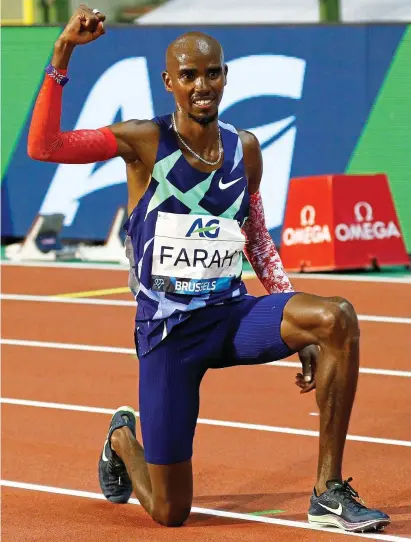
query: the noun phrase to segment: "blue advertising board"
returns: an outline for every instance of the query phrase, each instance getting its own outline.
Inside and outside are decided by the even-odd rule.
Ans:
[[[222,42],[228,67],[228,81],[220,111],[221,120],[254,132],[261,143],[264,162],[262,190],[268,225],[275,241],[279,240],[290,177],[344,172],[360,135],[405,29],[404,25],[376,26],[359,25],[332,27],[206,27],[200,28]],[[170,42],[188,28],[124,28],[112,27],[102,39],[75,50],[69,69],[70,83],[64,88],[62,129],[96,128],[123,120],[149,118],[172,111],[174,107],[172,95],[165,92],[161,76],[165,66],[165,50]],[[125,162],[118,158],[100,164],[62,165],[37,162],[28,158],[26,149],[29,114],[2,182],[2,235],[24,236],[38,212],[65,214],[63,238],[103,240],[107,234],[116,209],[127,202]]]

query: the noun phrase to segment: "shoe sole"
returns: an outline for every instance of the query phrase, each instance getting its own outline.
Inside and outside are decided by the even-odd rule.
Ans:
[[[105,497],[107,501],[108,501],[115,504],[127,504],[131,496],[132,492],[132,490],[128,495],[128,496],[111,497],[109,498]]]
[[[390,524],[390,520],[384,519],[378,519],[355,523],[351,523],[346,521],[340,517],[332,514],[320,516],[316,516],[308,514],[308,520],[310,524],[323,527],[337,527],[346,531],[355,532],[366,532],[374,529],[376,530],[381,529]]]
[[[124,411],[132,413],[134,416],[134,418],[136,418],[136,414],[134,409],[132,407],[125,405],[120,407],[113,413],[112,418],[120,411]]]

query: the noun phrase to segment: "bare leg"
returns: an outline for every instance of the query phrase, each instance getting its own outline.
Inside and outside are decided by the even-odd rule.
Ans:
[[[320,413],[320,428],[319,451],[316,487],[318,494],[325,492],[327,480],[341,480],[343,455],[346,437],[357,384],[359,368],[359,330],[357,317],[351,303],[341,298],[323,298],[306,294],[300,294],[293,297],[286,305],[281,330],[282,338],[292,349],[299,350],[310,344],[317,344],[320,348],[320,355],[316,376],[316,398]]]
[[[168,526],[180,526],[185,522],[190,512],[193,492],[192,471],[191,460],[169,465],[157,465],[149,464],[145,461],[143,449],[131,432],[128,427],[123,427],[113,432],[111,439],[112,448],[125,464],[127,471],[132,482],[134,492],[143,507],[156,522]]]

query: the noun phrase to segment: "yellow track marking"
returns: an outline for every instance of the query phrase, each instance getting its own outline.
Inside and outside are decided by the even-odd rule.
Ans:
[[[131,293],[129,287],[118,287],[120,288],[115,288],[96,290],[77,292],[70,293],[58,294],[52,297],[77,298],[83,298],[99,296],[111,295],[125,293]],[[254,273],[246,271],[242,273],[242,278],[245,280],[255,277]]]
[[[125,293],[131,293],[129,287],[118,287],[120,288],[115,288],[96,290],[77,292],[61,294],[57,294],[57,295],[52,297],[75,298],[83,298],[99,296],[111,295]]]

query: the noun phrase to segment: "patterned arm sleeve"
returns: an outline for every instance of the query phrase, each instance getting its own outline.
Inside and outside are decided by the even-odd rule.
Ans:
[[[269,294],[273,293],[290,292],[294,291],[287,275],[284,270],[281,260],[274,243],[267,229],[265,221],[263,205],[260,191],[250,196],[250,210],[248,219],[243,227],[243,231],[246,237],[246,242],[244,252],[259,279]]]

